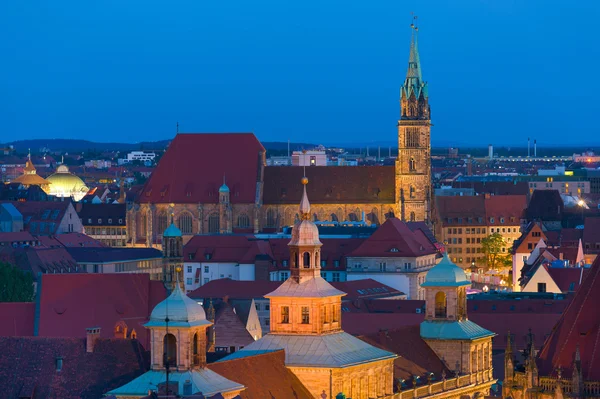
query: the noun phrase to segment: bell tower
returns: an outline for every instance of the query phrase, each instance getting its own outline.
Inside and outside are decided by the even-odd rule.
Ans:
[[[183,291],[184,289],[182,270],[183,266],[183,248],[182,233],[172,220],[170,226],[164,231],[162,243],[163,251],[163,281],[168,291],[172,292],[178,283]]]
[[[399,208],[398,216],[404,221],[424,221],[429,223],[431,218],[431,170],[430,157],[431,149],[430,130],[431,124],[427,82],[423,82],[418,49],[418,28],[414,22],[411,24],[412,34],[406,79],[403,84],[400,91],[400,107],[401,115],[398,124],[398,155],[395,166],[396,176],[396,198]]]

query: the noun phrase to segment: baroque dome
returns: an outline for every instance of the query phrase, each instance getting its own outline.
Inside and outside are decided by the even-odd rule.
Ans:
[[[169,326],[178,327],[188,327],[213,324],[206,319],[206,315],[202,306],[183,293],[179,285],[176,283],[176,287],[168,298],[157,304],[151,313],[149,322],[145,326],[161,326],[166,325],[166,319],[169,318]]]
[[[428,271],[425,280],[421,287],[427,287],[458,286],[469,285],[471,284],[466,275],[463,269],[452,263],[447,254],[445,253],[441,262]]]

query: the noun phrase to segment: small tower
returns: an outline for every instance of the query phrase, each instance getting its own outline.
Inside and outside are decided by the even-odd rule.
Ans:
[[[150,390],[156,393],[157,388],[163,385],[168,387],[169,393],[175,395],[170,397],[187,397],[194,393],[200,392],[210,397],[220,394],[227,399],[237,397],[245,387],[238,383],[227,379],[207,368],[206,353],[207,330],[212,324],[207,318],[202,306],[184,294],[179,285],[175,284],[173,292],[152,310],[149,321],[144,325],[149,331],[151,339],[150,350],[150,370],[128,383],[107,393],[119,399],[127,399],[133,397],[145,397]]]
[[[181,231],[174,223],[172,219],[168,228],[164,231],[162,243],[163,253],[163,281],[168,291],[173,291],[174,289],[175,282],[179,282],[183,290],[184,288],[182,271],[183,265],[183,240]]]
[[[228,234],[232,233],[232,209],[230,201],[230,190],[225,181],[225,176],[223,180],[223,185],[219,189],[219,208],[220,224],[219,222],[220,230],[220,234]]]
[[[484,381],[492,380],[491,345],[491,339],[495,334],[468,320],[466,301],[466,289],[470,284],[463,269],[452,263],[445,253],[443,259],[426,274],[425,282],[421,285],[425,289],[426,307],[426,316],[420,327],[421,336],[440,358],[444,359],[448,368],[453,369],[456,365],[461,374],[475,374]]]
[[[574,398],[582,398],[584,391],[584,383],[582,370],[581,363],[581,356],[580,352],[579,345],[577,345],[572,368],[573,369],[572,376],[571,384],[572,396]]]
[[[536,360],[536,353],[534,340],[534,336],[530,328],[528,335],[528,340],[527,357],[525,366],[526,378],[526,387],[529,389],[537,388],[539,385],[539,374],[537,365]]]
[[[291,240],[288,245],[290,251],[291,267],[291,278],[300,283],[316,277],[320,277],[320,249],[322,245],[319,239],[319,234],[317,226],[311,221],[310,206],[306,191],[306,186],[309,180],[304,176],[301,181],[303,185],[303,195],[300,203],[299,210],[300,219],[295,224],[292,230],[292,235]]]

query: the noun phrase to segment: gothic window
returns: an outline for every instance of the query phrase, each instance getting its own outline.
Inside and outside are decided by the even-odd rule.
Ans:
[[[410,215],[410,220],[411,222],[415,222],[416,221],[416,217],[415,212],[411,212]]]
[[[332,213],[331,216],[331,221],[337,222],[338,220],[338,218],[336,214],[334,213]]]
[[[311,258],[309,253],[307,252],[306,251],[303,255],[303,264],[304,268],[309,268],[310,266],[310,258]]]
[[[165,334],[164,341],[164,364],[166,367],[167,363],[170,367],[176,366],[177,362],[177,344],[176,337],[172,334]]]
[[[167,228],[167,217],[166,213],[162,212],[158,214],[157,219],[157,228],[156,230],[158,234],[162,234]]]
[[[238,217],[238,227],[241,228],[249,228],[250,226],[250,220],[247,214],[240,214]]]
[[[405,138],[405,146],[408,148],[415,148],[419,147],[419,129],[417,128],[408,128],[406,129]]]
[[[192,234],[192,218],[191,214],[187,212],[182,212],[179,217],[177,221],[178,227],[181,230],[182,234]]]
[[[416,190],[414,186],[410,186],[409,192],[410,198],[415,198],[416,194]]]
[[[274,227],[275,225],[275,211],[271,208],[267,210],[266,219],[266,226],[269,227]]]
[[[375,208],[373,208],[370,213],[368,217],[368,218],[371,223],[376,225],[379,224],[378,214],[378,210]]]
[[[289,307],[287,306],[283,306],[281,309],[281,323],[284,324],[288,324],[289,322]]]
[[[147,216],[145,212],[144,212],[140,215],[139,232],[141,236],[145,236],[146,235],[147,227]]]
[[[389,218],[393,218],[394,216],[394,211],[390,208],[388,212],[388,213],[385,214],[385,218],[387,219]]]
[[[219,214],[215,212],[215,213],[210,214],[208,220],[208,232],[214,234],[219,233],[220,227],[220,219]]]
[[[412,156],[409,161],[409,170],[412,172],[416,171],[416,162],[414,158]]]
[[[302,307],[301,311],[302,323],[303,324],[309,324],[310,322],[310,320],[309,307]]]
[[[447,312],[447,302],[446,295],[445,293],[440,291],[441,292],[436,293],[435,298],[435,317],[438,318],[446,318]]]

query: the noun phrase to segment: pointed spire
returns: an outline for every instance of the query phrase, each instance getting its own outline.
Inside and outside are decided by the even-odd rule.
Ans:
[[[410,49],[409,58],[408,64],[407,79],[414,78],[418,79],[418,83],[422,82],[422,78],[420,64],[420,60],[418,48],[418,28],[415,24],[417,16],[413,16],[414,21],[411,25],[412,32]]]
[[[301,217],[302,220],[310,220],[310,204],[308,199],[306,190],[306,186],[308,183],[308,178],[304,177],[300,180],[303,185],[303,195],[300,203],[299,210]]]

